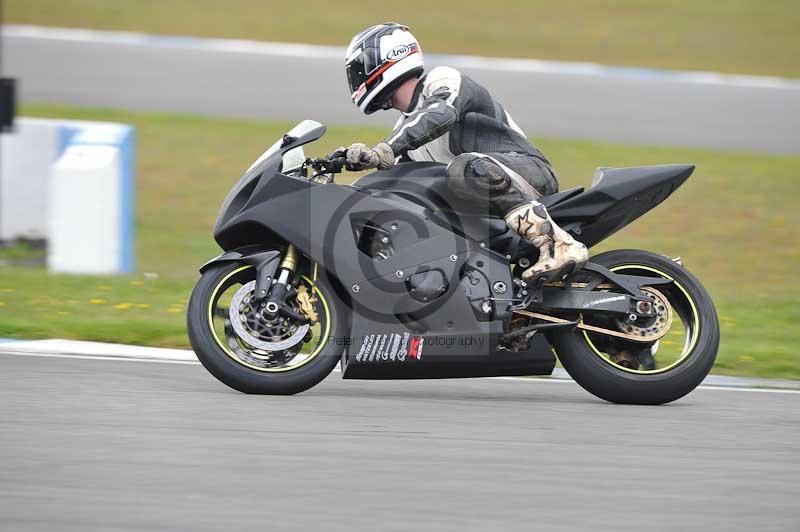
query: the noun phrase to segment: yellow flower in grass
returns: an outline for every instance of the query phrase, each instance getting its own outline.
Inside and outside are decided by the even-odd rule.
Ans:
[[[141,309],[149,309],[151,305],[147,304],[139,303],[134,305],[136,306],[134,307]]]
[[[118,310],[127,310],[133,307],[133,303],[120,303],[115,305],[114,304],[114,308]]]
[[[89,300],[89,303],[97,305],[101,305],[106,303],[106,300],[104,299],[97,298],[93,298]]]
[[[6,303],[2,301],[0,301],[0,307],[5,307],[6,305]]]

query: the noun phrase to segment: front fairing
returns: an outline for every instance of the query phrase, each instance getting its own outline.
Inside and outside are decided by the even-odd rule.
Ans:
[[[217,237],[238,214],[248,207],[253,197],[266,179],[281,171],[288,170],[287,165],[296,166],[298,155],[302,160],[302,146],[319,139],[326,131],[326,126],[311,120],[305,120],[293,128],[264,152],[242,176],[228,194],[220,209],[214,229],[215,238],[219,241]]]

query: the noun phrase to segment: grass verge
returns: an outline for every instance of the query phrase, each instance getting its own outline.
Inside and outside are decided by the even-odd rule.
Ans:
[[[140,31],[152,33],[173,34],[346,45],[355,32],[375,23],[396,19],[411,26],[426,51],[596,62],[619,65],[704,70],[799,77],[800,35],[800,11],[793,0],[669,0],[655,3],[638,0],[573,0],[558,2],[539,0],[471,0],[432,2],[398,13],[397,3],[342,0],[332,4],[323,0],[307,0],[301,5],[278,1],[232,0],[221,2],[214,0],[11,0],[6,3],[6,21],[13,23]]]
[[[286,129],[289,124],[27,105],[23,110],[26,115],[128,122],[136,126],[138,143],[137,206],[137,274],[129,277],[94,277],[49,275],[41,268],[0,267],[0,337],[44,338],[57,337],[179,347],[187,346],[184,327],[184,312],[189,293],[197,277],[197,267],[219,252],[210,234],[221,200],[243,170]],[[715,371],[731,374],[800,379],[800,354],[794,349],[800,340],[800,311],[796,305],[800,292],[793,280],[800,255],[800,213],[796,207],[800,184],[800,157],[784,157],[690,149],[636,147],[580,141],[537,139],[537,143],[552,160],[559,172],[562,188],[587,184],[596,166],[622,166],[690,162],[699,166],[693,177],[662,206],[592,251],[627,247],[640,248],[683,258],[686,266],[702,280],[716,301],[722,324],[722,345]],[[320,155],[351,141],[376,142],[385,132],[378,129],[333,126],[322,140],[308,147],[308,155]]]

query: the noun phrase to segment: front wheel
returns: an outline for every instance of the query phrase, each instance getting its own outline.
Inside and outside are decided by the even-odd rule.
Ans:
[[[344,337],[345,323],[344,314],[331,286],[323,277],[317,279],[301,276],[297,282],[298,293],[304,293],[302,304],[297,297],[291,303],[296,311],[317,314],[313,323],[301,323],[280,315],[271,315],[260,309],[253,297],[256,271],[253,266],[234,263],[214,266],[204,272],[194,289],[189,302],[187,320],[189,338],[194,351],[205,368],[224,384],[244,393],[285,395],[299,393],[317,384],[332,371],[339,359],[343,345],[335,340]]]
[[[671,280],[669,284],[656,284],[646,289],[660,312],[653,323],[633,324],[617,319],[602,319],[596,323],[585,322],[605,328],[613,328],[625,333],[646,335],[662,327],[664,335],[657,341],[649,343],[639,343],[578,329],[574,331],[562,331],[554,334],[554,347],[563,366],[574,380],[589,392],[610,402],[633,404],[661,404],[671,402],[687,394],[701,383],[713,366],[719,345],[719,324],[712,300],[700,282],[682,266],[665,257],[640,250],[615,250],[594,257],[590,260],[616,273]]]

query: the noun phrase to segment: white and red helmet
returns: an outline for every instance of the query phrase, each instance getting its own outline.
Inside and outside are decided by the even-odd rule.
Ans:
[[[345,68],[352,99],[362,112],[370,114],[380,109],[389,108],[389,97],[398,86],[410,77],[419,77],[423,71],[423,58],[419,44],[407,26],[391,22],[369,27],[358,34],[351,40],[346,53]]]

